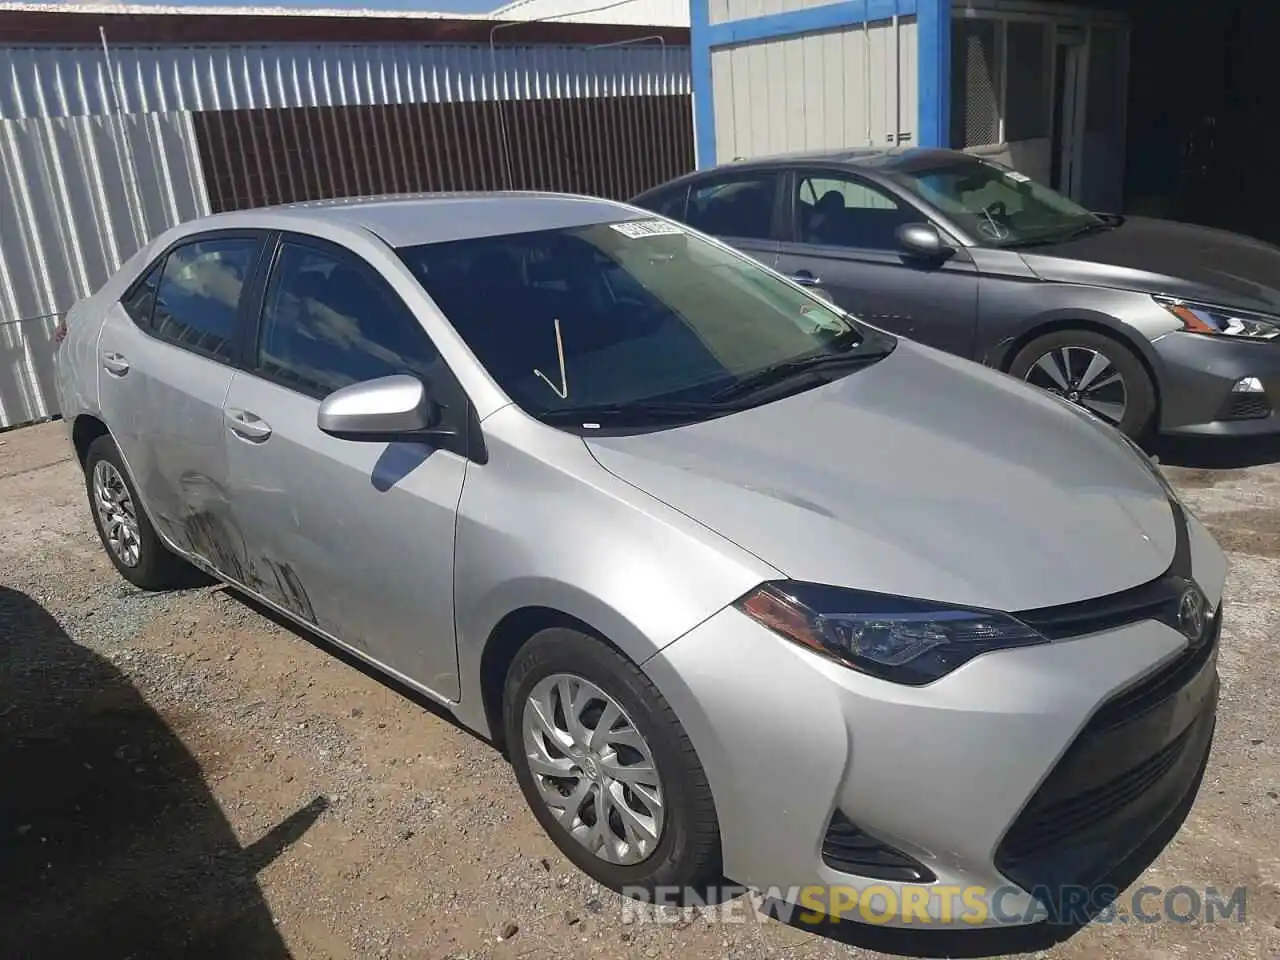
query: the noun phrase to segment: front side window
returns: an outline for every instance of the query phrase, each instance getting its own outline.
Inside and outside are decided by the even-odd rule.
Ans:
[[[430,378],[437,354],[422,326],[389,286],[362,263],[338,253],[287,242],[281,247],[265,296],[257,356],[257,369],[270,379],[318,399],[351,383],[404,373]]]
[[[902,224],[923,219],[913,209],[907,208],[884,191],[860,179],[832,174],[798,176],[795,208],[797,237],[801,242],[830,246],[874,250],[897,250],[896,231]]]
[[[1082,232],[1102,227],[1101,221],[1086,209],[1024,175],[992,162],[972,160],[946,163],[922,169],[899,169],[885,172],[898,183],[935,206],[968,232],[989,245],[1009,247],[1059,241]]]
[[[231,360],[241,295],[259,251],[260,242],[254,238],[237,237],[202,240],[174,248],[166,258],[156,291],[154,309],[151,316],[151,330],[158,337],[189,350],[223,361]]]
[[[774,172],[765,171],[718,179],[711,183],[690,189],[684,221],[702,232],[720,237],[766,240],[772,238],[772,227],[780,175]]]
[[[857,348],[867,338],[875,339],[841,311],[797,288],[743,256],[657,219],[468,239],[403,248],[398,253],[487,370],[514,401],[530,414],[559,423],[577,411],[602,410],[656,402],[713,403],[766,368]]]

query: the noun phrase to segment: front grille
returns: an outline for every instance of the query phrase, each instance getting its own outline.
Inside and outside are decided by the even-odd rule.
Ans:
[[[929,869],[905,853],[871,836],[850,821],[841,811],[837,810],[833,816],[822,844],[822,856],[825,863],[834,869],[859,876],[891,881],[922,883],[932,882],[937,878]]]
[[[1190,581],[1181,575],[1167,574],[1156,580],[1118,594],[1059,606],[1018,612],[1016,618],[1052,641],[1118,628],[1146,620],[1155,620],[1177,628],[1178,605]]]
[[[1189,648],[1170,663],[1109,699],[1093,716],[1005,834],[997,848],[994,864],[1007,876],[1024,887],[1095,883],[1160,829],[1192,791],[1207,756],[1215,720],[1218,683],[1213,660],[1221,629],[1220,610],[1202,643]]]
[[[1179,737],[1146,760],[1103,785],[1056,802],[1040,802],[1031,804],[1006,836],[1002,844],[1002,854],[1009,861],[1019,861],[1061,845],[1090,825],[1113,817],[1140,797],[1172,769],[1186,748],[1191,732],[1189,727]]]
[[[1171,663],[1112,698],[1097,711],[1091,721],[1088,729],[1097,732],[1108,730],[1137,718],[1156,708],[1190,683],[1213,656],[1220,638],[1222,618],[1222,606],[1212,621],[1207,642],[1187,648]]]
[[[1228,401],[1226,409],[1221,419],[1234,420],[1261,419],[1270,416],[1271,408],[1266,396],[1261,394],[1232,394]]]

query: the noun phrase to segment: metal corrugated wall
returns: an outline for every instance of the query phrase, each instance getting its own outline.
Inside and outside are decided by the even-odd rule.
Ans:
[[[52,332],[59,316],[77,299],[94,290],[133,251],[168,226],[210,211],[210,190],[201,156],[208,155],[209,116],[226,117],[235,124],[288,108],[356,109],[413,105],[480,105],[497,101],[601,103],[652,101],[662,123],[678,114],[672,143],[655,145],[643,122],[653,104],[620,113],[638,118],[629,134],[612,115],[587,120],[638,142],[613,144],[609,157],[654,155],[660,158],[651,175],[676,175],[692,165],[692,132],[686,105],[690,89],[687,48],[643,43],[591,47],[452,44],[221,44],[197,46],[112,46],[107,35],[107,50],[93,46],[29,46],[0,48],[0,428],[39,419],[57,412],[52,387]],[[260,158],[243,157],[218,169],[219,206],[226,206],[226,179]],[[620,187],[645,187],[631,175],[612,178]],[[599,112],[593,105],[578,113],[588,119]]]
[[[689,94],[688,50],[655,44],[605,47],[433,45],[399,44],[265,44],[191,47],[109,47],[117,81],[114,93],[102,49],[87,47],[0,48],[0,118],[113,113],[117,93],[123,112],[453,102],[479,100]]]

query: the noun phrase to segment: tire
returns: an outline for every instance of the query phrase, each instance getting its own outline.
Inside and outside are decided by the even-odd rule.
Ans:
[[[653,893],[658,886],[684,897],[722,878],[719,828],[710,787],[694,749],[670,706],[641,670],[598,639],[572,629],[554,628],[540,631],[521,648],[508,671],[504,690],[503,719],[508,752],[524,795],[539,822],[561,851],[594,880],[614,890]],[[639,786],[648,793],[636,794],[608,776],[609,771],[627,770],[624,764],[591,766],[595,780],[582,775],[557,782],[535,774],[530,756],[547,755],[527,740],[524,719],[530,703],[551,685],[550,703],[560,703],[561,677],[591,686],[576,686],[576,712],[588,729],[601,723],[605,702],[594,696],[596,692],[612,699],[622,715],[608,726],[616,739],[612,748],[617,759],[638,768],[644,765],[642,752],[623,743],[630,725],[648,748],[658,780],[658,791],[650,781]],[[618,857],[622,804],[634,810],[638,799],[643,809],[654,796],[661,796],[660,811],[648,821],[655,827],[661,819],[656,842],[628,844],[629,854]],[[594,819],[602,789],[618,799],[608,818],[614,863],[592,850],[588,819]],[[585,782],[588,792],[577,808],[582,816],[557,816],[542,792],[545,788],[559,800]],[[568,725],[563,705],[552,719]],[[569,828],[572,821],[587,838],[579,840]],[[575,760],[563,752],[563,763]]]
[[[84,472],[91,513],[104,550],[120,574],[133,585],[146,590],[161,590],[177,584],[188,568],[186,563],[166,548],[159,539],[147,515],[117,447],[110,436],[104,435],[93,441],[86,454]],[[127,496],[127,502],[117,498],[118,509],[132,518],[136,530],[126,530],[122,540],[130,549],[119,549],[112,541],[112,531],[120,531],[121,524],[108,525],[95,486],[100,469],[111,487],[118,482]],[[129,562],[135,551],[137,560]]]
[[[1154,383],[1145,366],[1133,351],[1112,337],[1091,330],[1060,330],[1036,338],[1021,349],[1010,364],[1009,374],[1066,397],[1111,423],[1135,441],[1142,442],[1151,430],[1157,410],[1157,395]],[[1092,405],[1085,396],[1075,400],[1070,389],[1088,369],[1094,354],[1103,358],[1109,366],[1092,377],[1090,391],[1096,391],[1100,385],[1107,384],[1092,396]],[[1114,416],[1118,394],[1112,381],[1113,374],[1118,374],[1123,387],[1123,413],[1118,418]],[[1064,378],[1068,390],[1039,362],[1044,359],[1061,375],[1070,373]]]

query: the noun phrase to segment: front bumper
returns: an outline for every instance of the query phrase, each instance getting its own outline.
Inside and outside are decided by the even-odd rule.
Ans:
[[[1280,433],[1280,342],[1252,342],[1173,331],[1151,344],[1161,362],[1160,381],[1161,403],[1160,432],[1168,435],[1194,437],[1247,437]],[[1240,379],[1257,377],[1264,393],[1232,396],[1232,388]]]
[[[1067,641],[980,657],[926,688],[887,684],[828,661],[776,636],[732,608],[716,615],[646,663],[646,670],[681,718],[708,775],[719,814],[726,876],[812,911],[839,901],[850,907],[849,891],[878,898],[871,915],[855,910],[845,916],[897,927],[920,923],[957,928],[1027,923],[1055,916],[1065,888],[1098,885],[1191,799],[1209,749],[1217,702],[1216,639],[1195,651],[1177,631],[1151,620]],[[842,818],[925,869],[923,881],[849,872],[831,864],[829,831]],[[1221,569],[1209,556],[1196,575],[1212,604],[1220,606]]]

